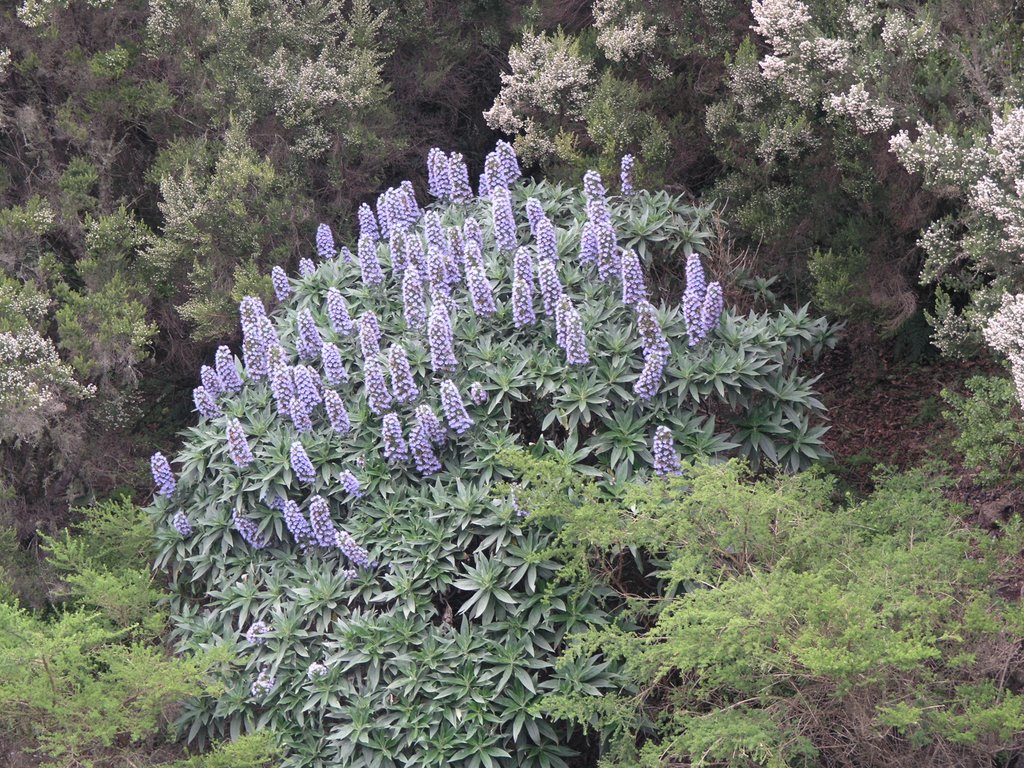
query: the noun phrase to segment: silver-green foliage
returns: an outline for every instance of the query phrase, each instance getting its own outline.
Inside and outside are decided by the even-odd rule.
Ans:
[[[223,695],[193,701],[183,714],[190,738],[209,739],[267,727],[277,731],[295,766],[483,765],[564,766],[573,753],[569,730],[534,713],[543,692],[598,693],[611,684],[614,672],[599,658],[581,658],[556,670],[553,662],[569,634],[605,622],[600,590],[554,583],[556,563],[547,558],[551,529],[518,517],[501,451],[518,444],[612,484],[649,473],[649,436],[659,424],[671,428],[684,454],[763,456],[795,470],[822,456],[822,405],[799,364],[834,342],[833,327],[803,310],[739,316],[726,311],[718,328],[697,346],[689,347],[679,307],[662,305],[657,312],[672,351],[658,394],[648,402],[637,401],[630,390],[643,364],[633,311],[622,303],[619,284],[605,284],[576,261],[584,208],[580,192],[542,183],[512,189],[520,242],[529,242],[524,211],[526,197],[538,197],[558,229],[559,275],[583,318],[591,364],[570,369],[536,295],[537,324],[515,329],[510,305],[512,258],[494,248],[488,201],[436,206],[446,226],[458,226],[471,214],[483,225],[487,271],[499,309],[491,318],[475,318],[463,285],[455,287],[454,334],[459,367],[451,377],[464,396],[474,381],[488,392],[484,405],[467,404],[476,426],[438,449],[443,471],[425,479],[411,465],[389,465],[381,451],[380,420],[367,409],[357,338],[335,334],[326,318],[326,292],[341,289],[354,319],[371,309],[381,321],[385,362],[388,342],[404,344],[421,392],[417,401],[396,408],[407,431],[416,404],[438,406],[440,377],[432,372],[426,337],[404,326],[399,283],[391,273],[387,246],[378,247],[388,276],[380,287],[363,286],[357,265],[340,258],[321,263],[312,275],[292,280],[290,298],[271,315],[286,353],[294,363],[297,313],[310,309],[324,338],[341,348],[351,381],[338,387],[351,415],[352,432],[335,434],[319,406],[312,431],[301,435],[276,413],[268,383],[247,378],[241,391],[218,401],[225,415],[190,428],[175,464],[180,476],[172,498],[157,497],[150,510],[159,527],[159,566],[170,576],[175,639],[182,653],[223,645],[233,650],[234,663],[222,669]],[[639,252],[645,264],[703,248],[702,212],[664,194],[610,200],[619,242]],[[312,493],[328,499],[334,524],[353,536],[379,565],[347,580],[348,563],[337,550],[298,549],[273,502],[288,497],[305,510]],[[240,419],[255,459],[243,470],[230,461],[225,436],[228,419]],[[290,445],[300,439],[318,472],[312,485],[301,485],[289,465]],[[231,522],[235,512],[251,519],[268,542],[259,551],[246,543]],[[359,476],[364,496],[354,499],[337,482],[345,469]],[[276,679],[266,696],[251,696],[251,685],[262,670]],[[247,643],[244,633],[258,620],[270,626],[264,644]],[[169,523],[182,509],[194,530],[184,539]],[[313,662],[328,666],[321,678],[307,674]]]

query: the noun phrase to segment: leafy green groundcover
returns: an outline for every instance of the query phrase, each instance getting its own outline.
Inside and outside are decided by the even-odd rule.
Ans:
[[[562,766],[573,754],[570,731],[533,711],[543,692],[598,694],[613,683],[607,663],[584,655],[556,670],[552,662],[570,634],[605,622],[602,587],[553,584],[557,564],[545,555],[552,529],[522,520],[500,452],[518,444],[609,483],[649,474],[651,433],[667,425],[685,454],[740,454],[799,468],[822,455],[822,406],[798,364],[834,343],[833,327],[801,310],[741,317],[727,311],[708,338],[690,347],[679,307],[659,306],[655,314],[671,350],[655,397],[642,402],[631,391],[643,365],[634,310],[624,304],[618,276],[606,283],[577,259],[586,206],[578,190],[523,182],[511,188],[519,243],[535,254],[524,214],[527,197],[536,197],[556,227],[559,277],[580,314],[591,363],[569,367],[536,291],[533,302],[538,322],[517,328],[510,307],[512,255],[495,247],[490,199],[430,206],[448,230],[474,217],[483,229],[485,270],[498,308],[493,316],[478,318],[462,284],[453,289],[452,325],[458,366],[449,374],[435,374],[425,333],[405,326],[400,278],[385,242],[370,247],[385,269],[382,285],[366,285],[357,263],[331,257],[288,284],[289,297],[270,315],[287,364],[311,364],[324,391],[338,391],[347,406],[351,430],[335,432],[321,405],[312,412],[312,429],[301,433],[279,411],[267,380],[253,378],[235,361],[245,385],[220,397],[206,418],[186,433],[172,496],[158,496],[149,511],[160,529],[158,566],[171,576],[174,634],[182,653],[228,648],[233,662],[219,670],[224,692],[194,699],[183,716],[190,738],[204,740],[269,728],[278,733],[292,766],[484,765]],[[381,352],[369,356],[386,371],[389,343],[404,346],[419,391],[415,401],[392,406],[407,436],[416,406],[438,407],[440,380],[449,378],[466,401],[473,428],[459,434],[449,427],[436,451],[443,469],[424,478],[409,461],[388,461],[383,454],[381,418],[368,408],[358,330],[372,310],[384,337]],[[702,212],[662,193],[607,200],[620,245],[637,251],[644,263],[702,249]],[[328,502],[330,527],[340,527],[351,554],[364,546],[373,566],[347,573],[354,563],[334,547],[298,546],[282,514],[287,500],[319,515],[313,527],[325,527],[316,495]],[[308,310],[322,339],[340,347],[349,381],[332,386],[322,377],[321,361],[297,358],[296,345],[309,343],[299,318]],[[340,289],[357,330],[348,336],[334,331],[326,310],[328,289]],[[226,431],[237,418],[253,459],[249,464],[237,435],[233,462]],[[304,462],[294,458],[297,441],[314,466],[312,478],[302,479]],[[361,483],[361,496],[340,481],[350,471]],[[485,391],[479,405],[467,399],[474,382]],[[421,237],[422,218],[407,237]]]
[[[603,582],[620,594],[623,610],[609,621],[574,638],[558,663],[571,666],[599,654],[622,675],[617,690],[598,698],[575,692],[558,692],[545,700],[545,713],[575,721],[602,733],[607,766],[837,766],[1011,765],[1024,750],[1024,656],[1020,648],[1024,614],[1019,598],[1019,565],[1024,533],[1018,520],[998,538],[963,524],[957,507],[943,498],[940,481],[921,472],[878,477],[878,490],[866,501],[834,503],[834,483],[814,472],[754,482],[741,462],[685,465],[683,476],[628,486],[613,493],[554,464],[519,455],[509,459],[531,483],[524,496],[538,525],[556,519],[561,526],[552,554],[570,565],[564,574],[604,574]]]

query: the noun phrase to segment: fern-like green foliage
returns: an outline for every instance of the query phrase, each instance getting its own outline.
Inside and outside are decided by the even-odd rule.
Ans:
[[[847,764],[998,764],[1023,748],[1024,702],[1012,683],[1023,671],[1016,640],[1024,627],[1024,611],[999,592],[1024,538],[1017,525],[1001,541],[982,536],[962,524],[957,507],[944,500],[939,482],[919,472],[878,477],[878,489],[868,500],[834,502],[833,482],[817,473],[755,480],[741,462],[687,464],[682,476],[609,488],[522,453],[508,459],[530,483],[523,496],[536,522],[560,525],[551,556],[572,566],[563,572],[570,582],[597,574],[620,595],[615,620],[576,636],[558,664],[571,665],[597,654],[618,665],[620,688],[599,698],[579,692],[548,695],[541,710],[601,732],[606,746],[604,766],[819,766],[828,755],[842,754]]]
[[[301,314],[309,311],[324,341],[339,345],[349,381],[319,384],[342,395],[351,419],[351,431],[335,433],[321,405],[312,411],[313,429],[301,432],[280,411],[268,382],[244,372],[243,387],[216,400],[222,412],[188,430],[176,461],[177,488],[150,507],[161,549],[156,564],[172,578],[174,636],[182,653],[226,648],[234,662],[220,671],[224,692],[189,703],[183,720],[196,740],[273,728],[295,767],[428,765],[564,767],[577,746],[566,730],[533,711],[543,692],[597,693],[613,685],[612,671],[600,658],[580,658],[556,670],[553,661],[569,634],[606,623],[601,589],[552,584],[557,563],[547,557],[552,526],[527,524],[519,515],[503,451],[518,445],[609,484],[650,473],[652,432],[665,425],[686,454],[722,456],[737,452],[797,469],[822,456],[823,408],[798,364],[834,343],[833,328],[802,310],[740,316],[728,311],[706,339],[691,347],[679,308],[667,300],[655,311],[670,348],[668,366],[648,401],[631,392],[643,364],[634,311],[623,303],[619,279],[602,282],[578,257],[585,205],[579,190],[541,183],[518,183],[511,188],[519,242],[535,254],[524,211],[528,197],[536,197],[556,228],[558,275],[582,319],[591,363],[569,367],[538,293],[534,295],[537,323],[516,327],[510,300],[512,255],[495,246],[490,199],[430,206],[445,227],[460,227],[471,216],[482,225],[485,267],[498,310],[478,318],[462,283],[453,287],[451,320],[457,366],[450,374],[434,373],[427,333],[405,326],[399,271],[385,242],[370,246],[385,267],[382,285],[366,285],[355,262],[330,258],[288,285],[289,295],[271,316],[285,362],[311,365],[320,379],[321,362],[296,358]],[[440,381],[448,377],[466,400],[473,428],[445,433],[435,449],[443,468],[424,478],[410,462],[389,462],[382,453],[381,418],[368,408],[364,379],[368,365],[388,366],[388,344],[403,345],[419,391],[417,398],[391,409],[408,434],[416,406],[438,407]],[[644,264],[704,248],[703,212],[663,193],[607,200],[620,245],[638,251]],[[347,573],[352,564],[336,547],[299,546],[282,512],[286,500],[308,513],[316,495],[328,502],[331,523],[368,550],[372,566]],[[382,349],[365,359],[357,337],[333,331],[325,306],[329,289],[339,289],[358,328],[372,310],[382,331]],[[227,441],[228,425],[237,419],[253,459],[247,463]],[[292,446],[299,441],[313,466],[311,483],[296,472]],[[339,481],[346,470],[357,475],[363,495],[355,496]],[[474,383],[485,396],[474,403],[468,396]],[[405,237],[421,237],[422,218]]]

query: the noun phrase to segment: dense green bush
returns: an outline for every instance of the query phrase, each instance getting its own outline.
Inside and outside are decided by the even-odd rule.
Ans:
[[[197,398],[204,417],[186,433],[176,481],[155,458],[159,494],[151,508],[161,550],[156,564],[172,577],[174,635],[183,654],[222,647],[235,658],[221,676],[226,692],[190,703],[183,718],[194,738],[210,738],[271,727],[289,752],[289,765],[564,765],[574,749],[564,729],[532,713],[541,691],[597,691],[611,684],[606,664],[586,657],[555,671],[551,661],[568,634],[605,621],[598,590],[551,585],[555,564],[544,556],[550,529],[521,523],[513,489],[494,489],[510,475],[497,454],[517,443],[611,483],[649,472],[651,432],[663,425],[686,454],[744,454],[797,469],[822,456],[822,407],[799,365],[835,342],[831,326],[801,310],[708,319],[708,335],[669,303],[646,315],[625,302],[617,267],[603,281],[579,255],[582,226],[606,209],[621,245],[642,255],[644,263],[692,252],[691,269],[699,269],[702,213],[665,194],[603,198],[592,175],[586,206],[579,190],[542,183],[513,185],[511,231],[501,224],[502,195],[433,205],[385,243],[362,238],[357,261],[329,257],[290,282],[280,273],[274,282],[283,302],[267,321],[253,298],[243,301],[245,381],[232,393],[239,362],[218,353],[223,395],[203,399],[221,388],[208,372]],[[549,263],[578,314],[583,341],[574,336],[571,308],[564,309],[565,353],[534,281]],[[645,401],[634,392],[643,365],[638,326],[645,316],[650,338],[663,332],[668,356]],[[553,254],[540,256],[523,210],[551,218]],[[350,423],[313,401],[309,371],[325,399],[341,394]],[[430,296],[429,334],[413,309],[420,266],[428,276],[419,291]],[[442,361],[438,329],[450,320],[457,365]],[[509,298],[527,283],[533,287],[531,323]],[[395,454],[395,427],[408,436],[417,467]],[[477,271],[472,219],[482,225],[484,273]],[[441,380],[442,436],[421,419],[436,408]],[[396,346],[407,354],[415,392],[396,361]],[[328,342],[341,350],[345,376],[328,360]],[[590,360],[567,361],[571,336]],[[346,303],[355,328],[346,335],[338,300]],[[451,397],[466,397],[470,422],[460,417]],[[518,240],[515,270],[508,237]],[[522,280],[522,263],[532,264],[533,276]],[[336,249],[325,240],[320,254],[331,257]],[[258,373],[270,359],[270,382]],[[478,286],[468,294],[462,273]]]
[[[941,395],[951,408],[942,414],[959,432],[952,445],[963,454],[965,466],[976,471],[978,480],[984,484],[1013,484],[1024,478],[1024,422],[1021,417],[1021,409],[1012,381],[1006,378],[975,376],[966,381],[969,397],[944,389]]]
[[[604,736],[606,766],[706,765],[727,766],[982,765],[1013,763],[1024,747],[1024,698],[1017,692],[1024,669],[1018,647],[1024,619],[1020,604],[1000,594],[1014,568],[1024,535],[1016,524],[997,540],[964,526],[957,507],[944,499],[939,482],[920,473],[883,476],[869,500],[834,503],[834,484],[818,473],[754,480],[740,462],[687,464],[681,476],[608,490],[555,464],[522,455],[513,461],[529,488],[521,494],[536,523],[560,526],[551,555],[573,565],[567,576],[598,574],[619,593],[621,610],[612,622],[575,636],[559,664],[571,665],[597,654],[618,665],[620,688],[599,698],[579,692],[548,695],[542,708],[549,714],[574,720]]]

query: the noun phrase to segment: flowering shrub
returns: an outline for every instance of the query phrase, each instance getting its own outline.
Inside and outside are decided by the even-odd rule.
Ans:
[[[443,179],[461,176],[461,158],[431,153],[431,185],[443,198],[422,212],[409,185],[400,185],[360,212],[359,263],[339,257],[320,262],[314,273],[291,279],[285,300],[271,315],[253,298],[242,300],[243,360],[231,366],[245,384],[215,397],[222,416],[203,416],[186,434],[171,495],[158,494],[150,510],[159,527],[159,564],[171,575],[175,637],[182,651],[222,645],[235,650],[235,663],[223,670],[224,694],[189,704],[183,717],[193,739],[269,726],[279,734],[294,766],[433,764],[562,766],[573,753],[565,733],[532,711],[541,691],[596,693],[611,682],[607,664],[589,657],[555,670],[552,661],[568,633],[605,622],[598,590],[554,585],[548,527],[532,526],[505,482],[515,480],[500,455],[519,443],[609,484],[676,469],[681,456],[739,454],[797,469],[822,456],[823,410],[799,364],[834,342],[833,328],[803,310],[738,316],[711,300],[695,326],[673,304],[651,303],[635,285],[624,304],[623,278],[644,281],[630,251],[646,266],[657,256],[700,251],[699,212],[664,194],[608,198],[597,174],[588,174],[585,193],[542,183],[516,182],[508,148],[485,172],[488,195],[452,203]],[[581,260],[581,238],[589,224],[604,232],[593,264]],[[330,374],[323,351],[336,347],[345,376]],[[153,462],[161,492],[172,489],[158,458]],[[538,243],[532,232],[554,232],[553,249]],[[172,525],[180,509],[192,528],[189,535]],[[694,224],[672,230],[650,226],[653,220]],[[260,623],[259,643],[244,640]],[[353,322],[337,322],[343,306]]]

